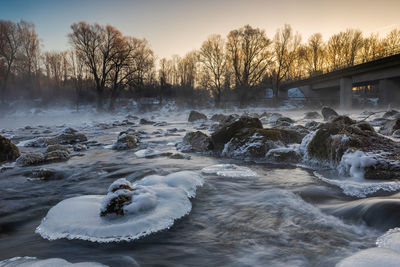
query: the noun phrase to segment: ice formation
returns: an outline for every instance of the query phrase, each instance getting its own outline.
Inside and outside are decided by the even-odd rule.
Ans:
[[[367,154],[361,151],[357,150],[358,151],[348,151],[342,156],[341,161],[338,167],[339,173],[342,174],[346,174],[348,173],[351,177],[360,178],[364,178],[364,168],[375,165],[377,163],[377,159],[371,154]]]
[[[258,176],[258,174],[249,168],[235,165],[236,164],[216,164],[218,165],[213,165],[202,169],[202,172],[206,174],[215,174],[219,176],[230,177],[254,177]]]
[[[131,191],[132,199],[130,203],[124,206],[124,216],[119,215],[99,216],[109,196],[93,195],[70,198],[62,201],[50,209],[48,213],[36,230],[42,237],[51,240],[62,238],[87,240],[94,242],[113,242],[133,240],[164,229],[171,227],[175,220],[187,215],[191,210],[192,206],[189,198],[194,197],[198,186],[202,186],[203,182],[202,176],[196,173],[188,171],[183,171],[164,176],[151,175],[146,177],[131,186],[136,190]],[[130,182],[120,179],[110,186],[110,191],[122,184]]]

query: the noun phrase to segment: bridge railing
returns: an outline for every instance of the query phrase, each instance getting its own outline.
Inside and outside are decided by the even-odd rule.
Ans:
[[[394,47],[382,49],[375,52],[371,55],[367,56],[363,55],[357,55],[351,63],[346,62],[330,67],[325,68],[321,70],[314,72],[307,72],[301,73],[295,77],[291,78],[283,83],[289,83],[307,79],[320,76],[331,72],[343,69],[350,67],[359,65],[373,61],[383,58],[395,55],[400,54],[400,45]]]

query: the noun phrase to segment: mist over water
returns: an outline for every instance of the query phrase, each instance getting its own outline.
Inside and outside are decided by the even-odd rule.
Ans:
[[[196,153],[187,153],[192,159],[175,159],[165,156],[142,157],[134,154],[140,149],[151,149],[164,153],[177,153],[175,144],[181,141],[187,132],[203,127],[208,134],[213,121],[187,123],[188,111],[157,111],[133,115],[157,122],[167,122],[159,126],[138,124],[138,119],[132,119],[133,125],[123,124],[128,112],[113,113],[78,112],[65,108],[59,109],[27,110],[0,118],[0,133],[17,144],[21,152],[42,150],[39,148],[23,147],[24,143],[40,136],[53,136],[67,127],[72,127],[87,136],[89,141],[97,141],[97,145],[89,146],[89,150],[74,154],[68,161],[35,166],[3,168],[0,174],[0,260],[21,256],[29,256],[41,259],[60,258],[73,262],[96,262],[111,266],[333,266],[341,260],[361,250],[374,247],[377,238],[389,229],[399,225],[397,220],[391,214],[391,209],[375,209],[375,215],[386,219],[387,224],[382,225],[375,221],[365,220],[362,208],[382,199],[394,207],[398,206],[397,187],[391,191],[373,190],[364,196],[347,194],[341,185],[336,185],[342,181],[328,170],[308,166],[237,160]],[[191,171],[203,175],[204,185],[198,188],[195,197],[191,199],[192,208],[189,214],[175,221],[172,227],[129,242],[96,243],[87,241],[62,239],[50,241],[34,232],[51,208],[61,201],[73,197],[91,195],[106,195],[109,185],[119,178],[125,178],[133,184],[150,175],[166,175],[180,171]],[[144,132],[140,148],[133,150],[117,151],[111,149],[120,132],[131,128]],[[251,169],[239,169],[244,175],[222,175],[215,170],[206,172],[203,168],[223,164],[233,164]],[[31,178],[32,169],[46,168],[56,172],[56,179],[45,180]],[[304,125],[304,110],[298,111],[277,110],[282,114]],[[262,113],[265,109],[203,111],[209,116],[220,112],[241,114],[245,111]],[[350,115],[354,118],[359,118],[360,111],[353,111]],[[163,134],[172,128],[179,129],[173,134]],[[327,182],[320,178],[335,179],[336,184]]]

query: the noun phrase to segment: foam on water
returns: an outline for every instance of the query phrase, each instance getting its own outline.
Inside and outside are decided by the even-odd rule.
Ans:
[[[1,261],[0,262],[0,267],[55,267],[53,266],[62,267],[104,267],[107,266],[99,263],[91,262],[71,263],[63,259],[58,258],[42,259],[38,259],[34,257],[16,257],[9,259]]]
[[[233,164],[216,164],[218,165],[213,165],[202,169],[202,172],[206,174],[215,174],[219,176],[230,177],[257,177],[258,175],[257,173],[253,171],[249,168],[240,166]]]
[[[70,198],[62,201],[48,211],[48,213],[36,230],[41,236],[47,239],[52,240],[63,238],[72,239],[80,239],[95,242],[116,242],[133,240],[170,227],[172,226],[175,220],[187,215],[190,211],[192,206],[189,198],[194,197],[196,192],[196,187],[203,185],[203,178],[199,174],[188,171],[184,171],[164,176],[158,176],[154,175],[146,177],[132,186],[139,189],[132,198],[132,203],[126,206],[127,215],[121,216],[100,216],[100,211],[102,207],[104,199],[104,195],[93,195]]]
[[[384,191],[391,192],[396,191],[400,189],[400,181],[384,181],[386,182],[378,181],[370,181],[363,178],[357,177],[338,177],[334,179],[327,178],[317,172],[314,172],[314,175],[321,180],[325,182],[338,187],[342,189],[344,194],[361,198],[364,198],[370,195],[379,191]]]

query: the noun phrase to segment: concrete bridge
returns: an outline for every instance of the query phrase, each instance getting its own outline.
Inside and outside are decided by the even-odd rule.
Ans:
[[[380,104],[385,105],[391,104],[400,105],[400,54],[397,54],[356,65],[300,80],[290,81],[281,84],[280,89],[282,94],[289,89],[294,88],[299,88],[307,98],[325,98],[338,99],[340,103],[340,107],[344,109],[348,109],[352,107],[352,103],[353,87],[372,85],[378,86],[379,90],[379,99]]]

